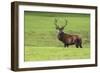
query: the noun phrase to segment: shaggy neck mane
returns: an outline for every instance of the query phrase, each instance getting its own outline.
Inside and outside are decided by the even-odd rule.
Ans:
[[[61,41],[63,41],[63,38],[65,33],[63,31],[58,34],[58,39]]]

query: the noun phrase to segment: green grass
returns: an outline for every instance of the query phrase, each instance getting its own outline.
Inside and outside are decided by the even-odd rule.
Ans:
[[[24,39],[25,37],[25,43],[24,41],[25,49],[25,61],[43,60],[47,60],[51,59],[49,60],[56,59],[74,59],[85,58],[89,58],[90,54],[90,15],[88,14],[83,14],[67,13],[58,13],[36,12],[29,12],[25,11],[25,19],[24,17],[25,25],[25,29],[24,31],[25,35]],[[56,29],[54,23],[54,19],[57,18],[58,20],[58,24],[59,26],[63,26],[65,23],[65,18],[67,19],[68,23],[69,24],[65,27],[64,32],[68,33],[69,34],[76,34],[82,37],[83,45],[82,43],[83,47],[82,49],[78,48],[80,49],[75,48],[75,46],[69,46],[69,48],[65,48],[64,50],[63,45],[64,44],[57,39],[57,34]],[[47,48],[49,47],[56,47],[54,48]]]
[[[57,47],[59,48],[55,47],[25,47],[25,53],[26,51],[25,56],[25,61],[35,61],[39,60],[37,61],[46,60],[60,60],[67,59],[65,60],[72,59],[85,59],[90,58],[90,54],[89,56],[90,52],[90,49],[88,48],[67,48]]]

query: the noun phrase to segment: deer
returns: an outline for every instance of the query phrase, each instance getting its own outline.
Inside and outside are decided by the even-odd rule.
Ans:
[[[77,49],[78,48],[82,48],[82,40],[80,36],[78,35],[68,34],[63,31],[66,26],[67,24],[68,26],[66,18],[65,20],[65,25],[61,26],[58,26],[57,21],[57,20],[56,18],[54,23],[56,27],[57,32],[58,30],[57,36],[58,40],[62,42],[64,45],[64,47],[69,47],[69,45],[75,45]]]

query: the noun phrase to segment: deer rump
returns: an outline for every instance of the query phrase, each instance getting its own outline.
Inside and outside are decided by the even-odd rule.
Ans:
[[[78,47],[82,48],[82,42],[81,38],[77,35],[72,35],[64,33],[60,33],[58,36],[58,39],[64,43],[64,47],[68,46],[67,47],[70,45],[76,45],[77,49]]]

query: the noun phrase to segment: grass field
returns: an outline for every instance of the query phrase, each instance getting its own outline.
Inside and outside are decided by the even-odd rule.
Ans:
[[[61,47],[55,48],[57,47],[26,47],[25,52],[26,52],[25,57],[25,61],[35,61],[39,60],[37,61],[46,60],[54,60],[69,59],[83,59],[86,58],[84,59],[90,58],[90,49],[88,48],[80,49],[82,48],[66,48],[66,49]]]
[[[89,29],[90,25],[90,15],[88,14],[82,14],[66,13],[67,14],[61,13],[51,13],[47,12],[49,13],[43,12],[27,12],[27,11],[23,14],[25,14],[25,33],[24,31],[25,35],[25,61],[46,60],[50,60],[67,59],[82,59],[89,58],[90,56],[90,27]],[[55,18],[59,19],[58,20],[58,25],[61,26],[65,24],[65,18],[67,19],[68,23],[69,24],[65,27],[64,32],[68,33],[69,34],[76,34],[82,37],[83,43],[83,48],[75,48],[75,46],[69,46],[69,48],[65,48],[63,47],[63,43],[60,42],[57,38],[57,33],[55,28],[54,21]]]

